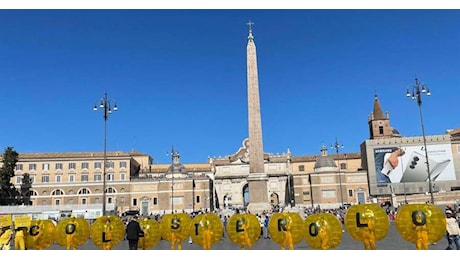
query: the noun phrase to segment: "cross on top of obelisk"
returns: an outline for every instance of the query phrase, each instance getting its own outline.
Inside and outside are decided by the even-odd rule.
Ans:
[[[254,23],[249,20],[248,23],[246,23],[249,27],[249,32],[252,32],[252,26]]]
[[[252,34],[252,26],[254,23],[249,20],[248,23],[246,23],[249,27],[249,34],[248,39],[252,39],[254,38]]]

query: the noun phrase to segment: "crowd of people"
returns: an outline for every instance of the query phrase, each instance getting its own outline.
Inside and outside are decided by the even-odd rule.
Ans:
[[[137,251],[140,238],[145,234],[139,223],[139,219],[151,219],[159,223],[167,213],[165,211],[164,214],[151,214],[147,216],[142,215],[128,216],[119,216],[125,226],[125,235],[124,239],[128,239],[129,249]],[[446,217],[446,237],[448,244],[447,249],[460,249],[460,208],[457,204],[453,205],[446,205],[444,212]],[[22,250],[26,249],[24,238],[27,235],[28,229],[20,226],[13,231],[12,226],[4,226],[0,225],[0,250],[10,250],[14,246],[14,250]],[[337,217],[342,225],[342,232],[345,232],[344,220],[349,207],[341,207],[333,209],[322,209],[319,205],[315,207],[305,207],[302,212],[298,212],[304,219],[310,215],[321,213],[329,213]],[[291,208],[273,208],[272,210],[264,211],[255,215],[259,221],[260,229],[260,233],[259,238],[264,239],[271,239],[269,228],[270,220],[274,213],[291,210]],[[234,213],[252,213],[246,210],[236,209],[233,211],[225,211],[221,209],[216,209],[213,213],[219,216],[223,226],[222,239],[228,235],[226,228],[229,220]],[[398,212],[398,208],[394,208],[390,205],[383,208],[387,214],[390,221],[394,221]],[[188,213],[191,219],[201,214],[210,213],[206,210],[200,210],[190,213]],[[193,243],[191,236],[187,242]],[[183,210],[181,213],[185,213]]]

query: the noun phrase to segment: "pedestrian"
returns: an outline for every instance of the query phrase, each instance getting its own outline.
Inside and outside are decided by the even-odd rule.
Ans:
[[[129,222],[126,228],[126,238],[128,241],[130,251],[131,250],[136,250],[138,249],[138,245],[139,237],[143,236],[143,232],[138,221],[137,222],[138,218],[137,216],[133,216],[131,220]]]
[[[446,217],[446,234],[448,237],[448,241],[449,243],[447,248],[445,249],[448,250],[453,249],[452,246],[455,245],[456,249],[460,251],[460,229],[457,222],[456,218],[455,218],[453,213],[450,209],[445,211]]]

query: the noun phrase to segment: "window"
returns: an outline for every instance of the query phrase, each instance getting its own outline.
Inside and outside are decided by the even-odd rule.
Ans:
[[[52,196],[60,196],[64,195],[64,192],[61,190],[55,190],[52,192]]]
[[[124,203],[125,201],[125,197],[121,197],[120,200],[121,203]]]
[[[87,162],[82,162],[81,166],[83,170],[84,169],[88,169],[89,167],[89,163]]]
[[[126,174],[125,173],[121,173],[120,176],[120,180],[124,181],[126,178]]]
[[[83,188],[77,193],[81,195],[84,194],[90,194],[90,192],[87,188]]]
[[[196,196],[196,203],[200,203],[200,196],[198,196],[200,195]]]
[[[113,198],[108,198],[108,202],[109,204],[113,203]]]
[[[83,202],[80,204],[86,205],[87,201],[87,199],[86,198],[82,198],[81,202]]]
[[[112,161],[108,161],[106,165],[108,168],[114,168],[114,162]]]
[[[348,196],[351,197],[353,196],[353,190],[348,190]]]
[[[35,171],[36,169],[36,164],[29,164],[29,170],[31,171]]]
[[[35,182],[35,175],[30,175],[30,182],[33,183]]]
[[[110,187],[106,189],[106,193],[116,193],[116,190],[114,188]]]
[[[69,177],[69,182],[75,182],[75,175],[74,174],[70,174]]]
[[[62,163],[56,163],[55,166],[56,170],[62,170],[63,168],[63,167]]]
[[[102,174],[95,174],[94,177],[94,181],[101,181],[102,180],[101,175]]]
[[[107,177],[107,179],[105,180],[109,181],[113,181],[114,179],[114,174],[111,173],[106,175]]]
[[[379,134],[382,135],[384,134],[383,126],[379,126]]]
[[[133,202],[133,206],[137,206],[137,199],[135,198],[131,201]]]
[[[88,174],[82,174],[81,177],[81,181],[83,182],[87,182],[88,180]]]
[[[49,181],[49,175],[43,175],[42,178],[42,183],[48,183]]]
[[[299,165],[298,168],[299,171],[305,171],[305,166],[303,165]]]
[[[340,163],[340,169],[347,169],[347,163]]]
[[[100,169],[101,167],[101,162],[96,162],[95,161],[94,166],[96,169]]]
[[[76,169],[76,163],[69,163],[68,165],[69,169]]]
[[[46,163],[42,164],[42,170],[46,171],[50,170],[49,169],[50,164],[49,163]]]
[[[16,170],[22,171],[23,169],[23,164],[16,164]]]
[[[153,198],[153,205],[157,205],[158,203],[158,198],[154,197],[156,198]]]
[[[22,182],[22,178],[24,177],[20,176],[16,176],[16,184],[21,184]]]
[[[119,163],[119,167],[122,168],[126,168],[127,163],[125,162],[127,161],[122,161]]]
[[[57,182],[61,182],[62,180],[62,175],[56,175],[55,178],[56,183]]]

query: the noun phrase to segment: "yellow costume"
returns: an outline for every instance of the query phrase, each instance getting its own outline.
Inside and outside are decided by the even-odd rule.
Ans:
[[[287,218],[286,221],[285,229],[283,232],[285,236],[285,238],[282,244],[281,245],[281,250],[284,250],[287,245],[289,249],[290,250],[294,250],[294,246],[292,237],[291,228],[292,224],[292,220],[289,218]]]
[[[113,228],[110,222],[110,220],[111,219],[107,218],[106,222],[103,228],[102,243],[103,241],[103,250],[110,250],[112,247],[112,242],[111,244],[112,238],[112,234]]]
[[[240,240],[240,249],[243,250],[245,249],[245,244],[250,251],[252,248],[252,242],[249,236],[249,232],[248,223],[244,222],[243,222],[240,227],[241,227],[239,234]]]
[[[367,227],[363,227],[362,230],[362,235],[363,239],[364,247],[366,250],[375,250],[376,248],[376,243],[375,232],[374,228],[375,224],[373,217],[369,217],[365,222],[367,225]]]
[[[11,228],[8,228],[1,234],[0,239],[0,246],[2,250],[10,250],[11,246],[11,242],[13,232]]]
[[[14,244],[15,250],[25,250],[25,240],[24,236],[25,236],[24,232],[27,232],[27,228],[23,227],[21,227],[17,229],[15,233]]]
[[[66,242],[67,250],[72,249],[76,250],[77,248],[77,246],[74,240],[76,235],[76,232],[78,224],[75,220],[75,217],[72,217],[70,221],[66,226],[65,228],[66,236]]]

